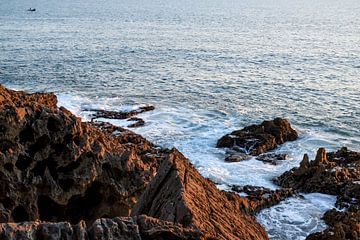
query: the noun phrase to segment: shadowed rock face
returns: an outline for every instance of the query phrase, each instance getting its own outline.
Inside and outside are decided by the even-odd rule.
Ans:
[[[275,148],[280,144],[282,144],[287,141],[293,141],[297,139],[298,135],[296,131],[292,128],[290,124],[286,119],[277,118],[271,121],[265,121],[259,125],[253,125],[243,128],[242,130],[238,130],[226,135],[219,139],[217,143],[217,147],[222,148],[230,148],[248,154],[254,155],[258,155],[266,152]]]
[[[161,149],[135,133],[107,123],[85,123],[65,109],[56,107],[56,96],[52,94],[30,94],[12,91],[0,86],[0,239],[30,239],[67,239],[71,240],[114,239],[155,239],[159,240],[192,239],[268,239],[265,230],[256,222],[255,218],[245,213],[246,207],[238,195],[219,191],[212,182],[203,178],[183,155],[176,150]],[[141,195],[140,199],[133,211],[131,210]]]
[[[74,224],[82,219],[90,222],[102,217],[128,216],[134,204],[156,172],[159,163],[163,157],[163,153],[152,144],[140,136],[121,128],[114,128],[110,131],[101,131],[96,127],[105,127],[100,125],[84,123],[65,109],[56,107],[56,96],[52,94],[29,94],[11,91],[0,86],[0,218],[0,222],[19,222],[39,219],[49,221],[69,221]]]
[[[233,195],[233,199],[229,198],[230,193],[226,193],[219,191],[211,181],[204,179],[186,159],[181,153],[173,149],[166,160],[162,162],[157,175],[147,188],[133,209],[132,215],[146,214],[163,220],[182,224],[185,227],[190,227],[198,229],[204,234],[203,239],[267,239],[267,236],[263,228],[255,221],[254,217],[245,214],[239,206],[239,202],[240,197]]]

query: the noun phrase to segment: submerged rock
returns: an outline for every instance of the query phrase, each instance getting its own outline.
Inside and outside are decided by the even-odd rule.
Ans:
[[[253,125],[246,127],[241,130],[234,131],[231,133],[226,135],[219,139],[217,143],[217,147],[222,148],[230,148],[248,154],[254,155],[258,155],[266,152],[275,148],[280,144],[282,144],[287,141],[293,141],[297,139],[298,135],[296,131],[292,128],[290,124],[286,119],[277,118],[271,121],[265,121],[259,125]]]
[[[289,155],[284,153],[280,154],[274,153],[264,153],[266,154],[262,154],[256,157],[256,161],[257,160],[267,163],[270,163],[274,165],[278,164],[277,163],[277,161],[285,160],[289,159]]]
[[[113,111],[98,109],[86,109],[83,111],[87,111],[94,112],[94,113],[91,118],[91,120],[98,119],[98,118],[115,119],[127,119],[132,118],[132,117],[141,113],[154,110],[156,108],[153,106],[142,106],[138,108],[139,109],[128,111]]]
[[[231,193],[222,192],[217,189],[214,183],[202,177],[185,157],[175,149],[173,149],[166,160],[162,162],[157,175],[147,188],[135,206],[132,213],[133,216],[142,214],[149,215],[162,220],[179,223],[186,227],[198,229],[203,233],[203,239],[267,239],[267,235],[263,228],[256,221],[254,217],[247,214],[240,210],[240,197],[232,195],[232,200],[229,196]]]

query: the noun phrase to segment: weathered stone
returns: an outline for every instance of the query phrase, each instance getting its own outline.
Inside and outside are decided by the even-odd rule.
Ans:
[[[238,162],[247,160],[251,159],[251,156],[243,153],[236,153],[232,154],[226,157],[225,160],[227,162]]]
[[[231,148],[235,150],[245,152],[243,153],[254,155],[258,155],[266,152],[275,148],[280,144],[282,144],[287,141],[293,141],[297,139],[298,135],[296,131],[292,128],[290,124],[286,119],[277,118],[271,121],[265,121],[259,125],[253,125],[246,127],[241,130],[238,130],[226,135],[219,139],[217,143],[217,147],[223,148],[224,147]]]
[[[238,201],[240,197],[234,197],[231,201],[228,197],[229,194],[219,191],[211,181],[204,179],[186,159],[186,158],[175,149],[172,150],[167,159],[163,161],[155,178],[148,186],[133,209],[132,216],[143,214],[148,215],[166,221],[178,223],[185,227],[197,228],[204,234],[203,239],[267,239],[266,231],[257,223],[253,217],[244,213],[240,209]]]
[[[360,239],[360,211],[352,212],[340,212],[334,209],[332,209],[325,213],[324,218],[325,222],[330,226],[326,230],[319,232],[311,234],[305,239],[310,240],[356,240]]]
[[[142,137],[136,134],[121,128],[114,128],[112,133],[109,126],[106,131],[99,129],[105,125],[84,123],[65,109],[56,107],[56,96],[52,94],[29,94],[13,91],[0,87],[0,96],[4,96],[0,109],[0,221],[5,222],[17,222],[35,220],[79,222],[81,219],[90,222],[102,217],[128,216],[134,204],[150,180],[155,176],[159,163],[164,157],[164,152]]]

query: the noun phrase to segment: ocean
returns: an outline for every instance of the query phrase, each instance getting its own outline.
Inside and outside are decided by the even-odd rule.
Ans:
[[[228,185],[251,185],[277,188],[271,180],[285,171],[297,166],[306,152],[312,159],[319,147],[326,147],[329,152],[344,146],[360,152],[360,1],[356,0],[199,0],[195,1],[185,0],[135,0],[131,1],[115,0],[56,0],[8,1],[2,0],[0,4],[0,84],[10,88],[29,91],[56,92],[60,104],[86,120],[90,119],[86,108],[100,108],[108,110],[133,109],[145,104],[155,105],[156,110],[139,115],[147,124],[133,130],[163,147],[176,147],[185,154],[202,174],[216,182],[220,189],[228,189]],[[215,148],[217,139],[231,131],[277,117],[287,118],[300,134],[299,140],[281,145],[275,152],[288,153],[291,159],[277,165],[265,164],[254,159],[237,163],[224,162],[225,150]],[[311,232],[323,230],[326,226],[320,218],[325,211],[335,206],[335,196],[314,193],[288,199],[280,204],[263,211],[256,216],[267,230],[271,239],[303,239]],[[127,121],[111,120],[115,124],[126,127]],[[27,8],[36,8],[36,12],[27,12]]]

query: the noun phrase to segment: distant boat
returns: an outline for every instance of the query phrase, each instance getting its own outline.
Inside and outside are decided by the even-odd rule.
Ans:
[[[30,8],[26,11],[30,11],[33,12],[37,10],[34,8]]]

